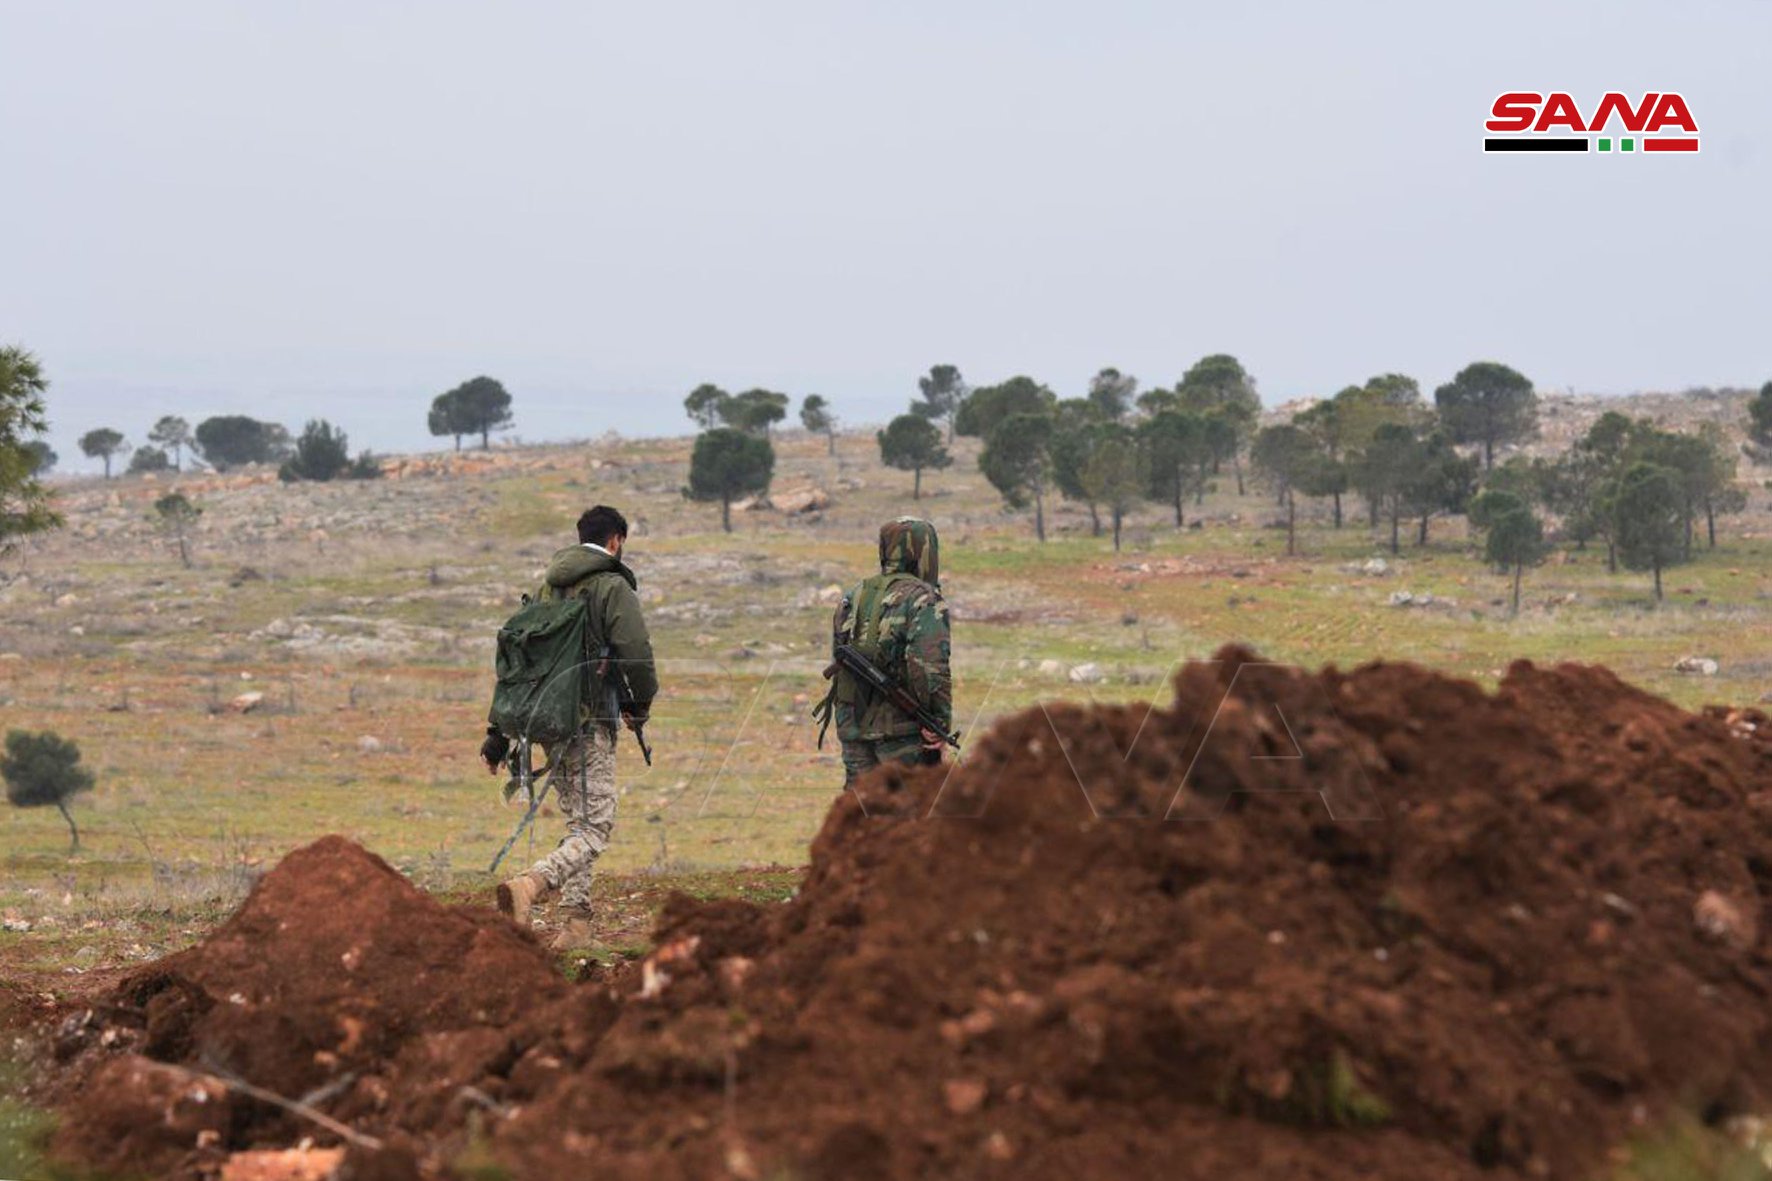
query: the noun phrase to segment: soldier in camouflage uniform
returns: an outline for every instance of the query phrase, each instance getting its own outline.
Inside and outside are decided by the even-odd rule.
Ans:
[[[833,646],[848,643],[941,720],[943,733],[951,732],[952,703],[949,614],[939,590],[938,538],[932,523],[907,516],[882,525],[879,541],[880,571],[845,594],[834,615]],[[815,715],[827,728],[834,720],[841,743],[846,785],[880,763],[940,763],[943,740],[835,664],[826,673],[834,683]]]
[[[636,578],[620,557],[627,535],[627,521],[613,508],[598,506],[586,512],[577,525],[580,543],[557,552],[550,562],[537,598],[585,597],[589,604],[591,659],[608,646],[609,658],[594,665],[581,706],[582,731],[563,751],[548,751],[553,765],[549,778],[567,822],[567,833],[555,849],[522,874],[498,886],[498,907],[525,928],[533,906],[557,891],[564,923],[553,945],[561,950],[590,943],[592,868],[609,843],[616,814],[615,754],[618,720],[631,728],[644,725],[658,686],[649,636],[641,615]],[[481,756],[495,773],[506,754],[508,740],[491,728]]]

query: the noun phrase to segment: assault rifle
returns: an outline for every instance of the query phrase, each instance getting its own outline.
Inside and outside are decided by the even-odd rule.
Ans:
[[[889,677],[850,644],[839,644],[834,647],[835,666],[848,671],[867,687],[883,696],[902,712],[915,719],[923,730],[938,735],[944,743],[957,749],[960,745],[959,731],[949,733],[931,711],[921,704],[905,689]]]
[[[612,645],[606,644],[600,652],[597,673],[606,686],[607,706],[611,718],[619,720],[628,712],[621,707],[625,704],[632,704],[631,692],[624,677],[610,678],[610,666],[614,656]],[[647,766],[652,765],[652,750],[644,736],[645,719],[625,723],[634,734]]]

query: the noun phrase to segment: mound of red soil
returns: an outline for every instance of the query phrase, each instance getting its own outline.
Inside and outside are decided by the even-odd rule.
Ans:
[[[124,979],[98,1021],[73,1022],[60,1050],[65,1054],[97,1041],[190,1071],[161,1071],[135,1058],[120,1061],[81,1091],[59,1138],[108,1169],[135,1175],[146,1165],[161,1172],[199,1146],[188,1130],[210,1130],[195,1161],[247,1142],[293,1140],[314,1130],[271,1107],[244,1102],[213,1072],[296,1098],[351,1075],[359,1088],[379,1086],[378,1075],[409,1041],[422,1034],[508,1026],[531,1004],[561,996],[567,988],[534,941],[494,913],[475,908],[448,909],[418,890],[386,862],[344,838],[331,836],[291,853],[258,883],[240,910],[203,942]],[[182,1105],[196,1118],[189,1127],[172,1113]]]
[[[1763,883],[1772,873],[1772,729],[1760,713],[1691,715],[1592,668],[1515,666],[1497,694],[1408,665],[1312,675],[1230,651],[1179,676],[1171,708],[1035,709],[999,724],[960,769],[880,770],[832,807],[798,898],[777,908],[677,899],[660,922],[658,950],[633,974],[548,996],[533,945],[430,906],[390,874],[373,875],[354,901],[384,890],[409,907],[408,940],[446,919],[502,951],[493,974],[457,962],[421,989],[410,972],[375,977],[385,992],[347,989],[374,1054],[318,1062],[340,1039],[304,1017],[313,994],[259,991],[264,1039],[303,1038],[299,1055],[225,1041],[238,1073],[290,1095],[358,1064],[365,1073],[327,1099],[326,1112],[391,1143],[401,1156],[352,1154],[357,1165],[435,1173],[491,1159],[518,1175],[803,1177],[1054,1176],[1470,1178],[1590,1176],[1623,1141],[1681,1108],[1713,1121],[1772,1105],[1772,973],[1760,941]],[[199,1061],[225,996],[311,923],[331,926],[305,885],[307,849],[278,870],[286,929],[240,917],[191,954],[217,974],[164,966],[199,989],[211,1008],[146,1047],[154,1057]],[[248,1106],[217,1134],[229,1147],[268,1146],[291,1129]],[[145,1084],[105,1074],[85,1102],[138,1109]]]

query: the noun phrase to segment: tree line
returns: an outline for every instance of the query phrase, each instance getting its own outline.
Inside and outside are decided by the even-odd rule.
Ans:
[[[1604,546],[1609,571],[1625,569],[1652,573],[1656,600],[1663,598],[1662,573],[1666,568],[1692,560],[1700,528],[1709,549],[1717,545],[1716,517],[1744,510],[1748,491],[1737,481],[1738,455],[1716,423],[1707,423],[1691,434],[1666,430],[1647,418],[1635,419],[1614,411],[1605,413],[1562,454],[1549,459],[1515,459],[1493,470],[1472,523],[1493,533],[1494,507],[1555,518],[1562,536],[1584,550],[1591,542]],[[1534,557],[1534,546],[1527,545],[1511,559],[1497,554],[1498,565],[1512,565],[1518,582],[1518,571]]]
[[[1052,490],[1087,507],[1099,535],[1104,513],[1116,527],[1141,499],[1170,507],[1177,527],[1185,526],[1188,503],[1200,504],[1213,482],[1228,473],[1242,496],[1252,473],[1274,487],[1282,502],[1295,502],[1297,495],[1329,497],[1339,526],[1344,495],[1352,489],[1364,494],[1373,526],[1388,517],[1397,533],[1402,519],[1423,508],[1423,518],[1459,507],[1475,478],[1475,464],[1456,447],[1474,443],[1489,464],[1497,448],[1530,437],[1535,427],[1535,398],[1529,381],[1507,367],[1485,362],[1469,366],[1427,403],[1413,378],[1386,373],[1318,403],[1285,430],[1265,435],[1259,428],[1261,405],[1254,379],[1233,355],[1215,354],[1201,358],[1172,386],[1140,390],[1136,379],[1113,368],[1100,370],[1082,397],[1062,400],[1027,376],[968,392],[950,411],[956,433],[983,438],[980,468],[1010,504],[1034,503],[1036,535],[1044,539],[1043,502]],[[940,413],[917,405],[919,414]]]
[[[1516,576],[1544,554],[1548,531],[1580,548],[1603,544],[1608,566],[1652,573],[1659,597],[1662,570],[1691,558],[1699,535],[1714,548],[1717,516],[1741,510],[1747,493],[1736,481],[1736,456],[1715,426],[1687,435],[1608,411],[1562,455],[1550,458],[1496,457],[1537,435],[1538,398],[1526,376],[1497,361],[1473,362],[1427,399],[1415,379],[1391,372],[1341,390],[1282,423],[1262,427],[1256,382],[1234,355],[1212,353],[1193,364],[1173,386],[1142,388],[1136,378],[1111,367],[1098,371],[1080,397],[1064,398],[1025,374],[972,388],[953,364],[935,365],[920,379],[910,408],[875,434],[883,463],[912,474],[912,498],[920,497],[922,473],[950,466],[955,437],[979,438],[979,469],[1011,508],[1032,507],[1036,537],[1046,540],[1046,507],[1054,494],[1085,506],[1097,537],[1110,529],[1118,549],[1125,517],[1143,502],[1161,503],[1184,528],[1189,508],[1228,475],[1242,495],[1252,479],[1273,495],[1285,514],[1289,553],[1295,552],[1299,500],[1324,502],[1335,528],[1343,528],[1349,496],[1362,501],[1369,528],[1387,528],[1391,551],[1400,552],[1405,521],[1421,546],[1437,516],[1466,513],[1492,562]],[[223,414],[191,425],[178,415],[159,418],[135,449],[112,427],[89,431],[79,442],[84,453],[111,465],[128,455],[130,471],[182,470],[192,456],[219,470],[275,462],[283,480],[374,478],[382,467],[368,451],[351,457],[345,433],[324,419],[311,420],[295,438],[282,424]],[[774,468],[773,430],[789,416],[790,396],[758,387],[734,394],[705,382],[684,398],[685,410],[699,428],[685,495],[720,505],[727,531],[733,502],[767,491]],[[52,526],[57,520],[39,478],[57,461],[45,440],[44,377],[38,360],[22,348],[0,348],[0,540]],[[481,439],[513,425],[512,398],[499,381],[480,375],[436,396],[427,417],[433,435]],[[1749,450],[1772,456],[1772,381],[1747,407]],[[826,398],[811,393],[800,403],[799,422],[835,450],[838,419]]]
[[[1500,452],[1538,437],[1538,398],[1528,377],[1493,360],[1471,363],[1426,398],[1415,378],[1384,373],[1316,402],[1284,423],[1260,426],[1261,405],[1254,380],[1234,356],[1214,353],[1199,360],[1172,386],[1140,390],[1138,380],[1111,367],[1098,371],[1081,397],[1065,399],[1026,375],[973,389],[952,365],[936,365],[918,382],[918,399],[878,435],[883,462],[909,470],[921,471],[950,464],[945,444],[957,436],[980,437],[979,469],[1011,508],[1032,508],[1035,535],[1046,540],[1046,505],[1053,494],[1085,506],[1097,537],[1110,527],[1118,550],[1124,517],[1143,501],[1171,509],[1177,529],[1187,525],[1187,510],[1228,474],[1242,496],[1251,477],[1275,497],[1285,515],[1288,554],[1295,554],[1299,499],[1324,502],[1334,529],[1344,527],[1348,496],[1362,500],[1368,527],[1386,530],[1391,551],[1400,553],[1406,521],[1416,545],[1426,545],[1435,517],[1467,513],[1491,564],[1513,575],[1516,611],[1522,572],[1548,553],[1547,525],[1579,549],[1602,543],[1609,568],[1650,572],[1659,599],[1664,568],[1691,559],[1698,534],[1714,548],[1717,516],[1744,509],[1747,491],[1737,482],[1737,457],[1721,429],[1710,423],[1693,434],[1665,430],[1653,422],[1609,411],[1559,457],[1497,459]],[[1772,381],[1750,403],[1746,426],[1752,444],[1772,454]]]
[[[127,474],[183,471],[188,456],[220,472],[251,464],[277,464],[284,481],[376,478],[382,473],[379,462],[369,450],[351,458],[345,433],[325,419],[308,420],[301,434],[293,437],[286,426],[244,415],[218,415],[200,421],[194,428],[185,417],[167,414],[151,425],[141,445],[132,445],[123,432],[108,426],[87,431],[77,442],[83,454],[102,463],[105,479],[112,478],[117,463],[127,459]],[[512,397],[497,380],[480,375],[434,398],[426,420],[432,436],[453,436],[459,452],[464,437],[480,436],[482,448],[490,447],[490,433],[513,426]],[[47,474],[60,460],[55,451],[41,437],[20,441],[36,475]],[[27,360],[40,381],[40,364],[21,348],[10,351]]]
[[[112,478],[115,464],[127,458],[127,474],[183,471],[187,455],[220,472],[251,464],[277,464],[284,481],[376,478],[382,473],[378,459],[366,450],[351,458],[345,433],[325,419],[309,420],[300,435],[293,437],[286,426],[243,415],[219,415],[202,420],[194,428],[186,418],[167,414],[150,426],[144,443],[134,447],[120,430],[106,426],[87,431],[77,442],[84,455],[102,462],[105,478]],[[490,447],[490,433],[513,426],[512,397],[499,381],[480,375],[435,397],[426,421],[432,436],[453,437],[458,452],[464,437],[479,435],[483,449]],[[38,438],[22,442],[37,475],[49,472],[60,459],[46,441]]]
[[[169,415],[158,419],[147,433],[148,443],[132,447],[120,431],[103,427],[85,433],[78,442],[83,454],[103,461],[105,479],[112,478],[114,460],[128,456],[128,474],[182,472],[188,456],[219,472],[254,464],[279,464],[279,478],[286,482],[378,478],[382,473],[380,461],[366,449],[351,457],[346,433],[325,419],[309,419],[301,433],[293,437],[286,426],[241,415],[218,415],[203,420],[193,429],[185,418]],[[45,443],[36,449],[38,473],[47,472],[58,459]]]
[[[1032,507],[1036,537],[1046,540],[1046,505],[1054,493],[1087,507],[1096,536],[1110,525],[1118,548],[1124,518],[1143,499],[1172,505],[1178,527],[1185,524],[1187,500],[1202,498],[1210,480],[1228,466],[1242,492],[1246,486],[1244,461],[1261,408],[1254,381],[1234,357],[1217,353],[1197,361],[1174,387],[1140,391],[1137,379],[1112,367],[1098,371],[1082,397],[1061,399],[1047,386],[1023,374],[992,385],[970,387],[954,364],[935,365],[918,382],[918,394],[907,413],[892,420],[878,437],[884,463],[914,472],[918,484],[923,468],[939,469],[952,463],[946,446],[957,437],[981,438],[980,469],[1010,507]]]
[[[1036,538],[1046,540],[1046,507],[1053,494],[1086,507],[1095,536],[1110,531],[1118,551],[1126,517],[1143,502],[1161,503],[1183,529],[1189,512],[1227,474],[1242,496],[1252,479],[1273,495],[1284,512],[1288,554],[1296,553],[1299,500],[1324,502],[1334,529],[1345,527],[1349,497],[1362,501],[1368,527],[1385,531],[1392,553],[1401,552],[1406,523],[1415,545],[1426,545],[1435,518],[1466,513],[1490,563],[1512,575],[1516,611],[1523,572],[1548,553],[1547,523],[1578,548],[1603,543],[1609,568],[1651,572],[1659,599],[1663,569],[1691,558],[1701,521],[1706,544],[1715,547],[1716,516],[1742,510],[1746,499],[1727,440],[1713,425],[1687,435],[1608,411],[1566,453],[1549,459],[1497,456],[1538,436],[1539,401],[1531,380],[1505,364],[1483,360],[1466,366],[1427,399],[1414,377],[1383,373],[1310,405],[1287,422],[1262,426],[1257,383],[1235,356],[1214,353],[1195,362],[1173,386],[1142,389],[1136,378],[1111,367],[1098,371],[1081,397],[1065,399],[1027,375],[972,388],[953,364],[938,364],[919,380],[911,407],[875,434],[883,464],[913,473],[912,499],[920,497],[922,472],[952,465],[948,446],[957,436],[982,439],[978,468],[1011,508],[1032,508]],[[734,395],[708,382],[686,396],[685,411],[699,428],[685,495],[721,504],[725,530],[733,501],[766,491],[773,471],[772,427],[788,417],[789,396],[760,388]],[[801,403],[800,423],[835,448],[836,418],[825,398],[814,393]],[[1772,381],[1749,406],[1749,437],[1772,452]]]

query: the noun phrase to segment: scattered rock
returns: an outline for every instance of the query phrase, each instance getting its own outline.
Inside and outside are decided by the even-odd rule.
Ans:
[[[1693,909],[1693,920],[1700,933],[1707,938],[1740,950],[1750,950],[1757,941],[1757,922],[1750,913],[1719,892],[1710,889],[1700,896]]]
[[[1719,670],[1719,665],[1717,661],[1709,658],[1694,656],[1685,656],[1676,661],[1672,669],[1679,673],[1692,675],[1715,676]]]
[[[830,584],[822,587],[808,587],[798,596],[796,602],[799,607],[806,608],[819,606],[834,607],[841,599],[844,590],[839,584]]]
[[[830,505],[831,499],[828,493],[818,487],[806,487],[785,490],[771,494],[770,498],[776,509],[789,516],[800,515],[825,509]]]
[[[1037,671],[1043,676],[1054,677],[1065,674],[1065,669],[1061,662],[1054,659],[1044,659],[1039,663]]]
[[[1753,737],[1758,731],[1765,716],[1757,711],[1736,710],[1728,711],[1723,717],[1724,722],[1736,737],[1746,739]]]
[[[1382,576],[1389,572],[1389,563],[1384,558],[1372,558],[1363,563],[1360,568],[1362,573],[1373,576]]]
[[[730,993],[739,991],[754,969],[756,964],[753,959],[742,956],[728,956],[719,961],[716,969],[719,980]]]
[[[371,754],[380,753],[384,748],[383,744],[377,737],[366,735],[357,738],[356,747],[360,754]]]
[[[982,1080],[970,1078],[947,1079],[943,1084],[944,1103],[951,1114],[958,1116],[968,1115],[981,1108],[988,1094],[988,1085]]]
[[[737,1181],[756,1181],[762,1175],[747,1147],[741,1143],[731,1143],[724,1148],[724,1161],[728,1174]]]
[[[998,1019],[993,1011],[980,1007],[962,1017],[943,1022],[939,1028],[940,1036],[952,1045],[961,1046],[990,1034],[998,1025]]]
[[[327,1181],[336,1176],[344,1158],[344,1149],[306,1146],[283,1150],[251,1150],[232,1154],[222,1166],[219,1181]]]
[[[1069,681],[1073,683],[1086,684],[1100,683],[1106,679],[1098,663],[1088,662],[1071,668],[1067,675]]]
[[[230,702],[229,709],[234,712],[244,714],[252,711],[261,705],[266,695],[262,692],[253,691],[241,694]]]

